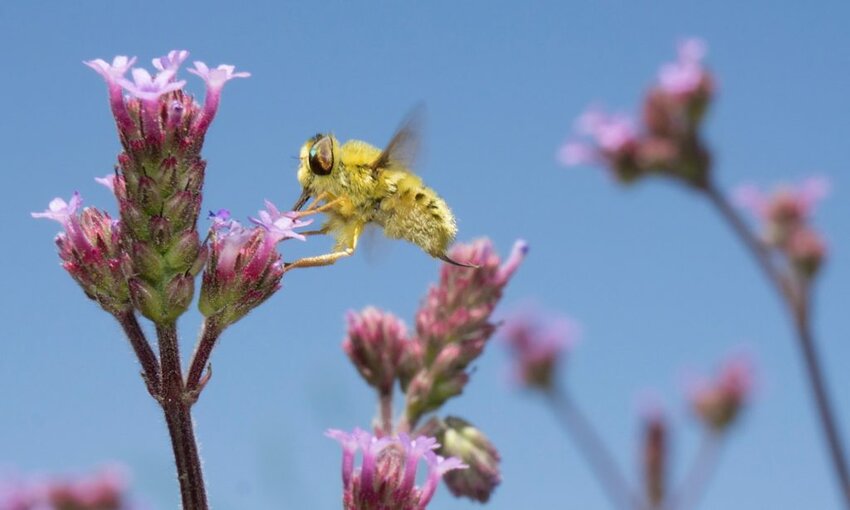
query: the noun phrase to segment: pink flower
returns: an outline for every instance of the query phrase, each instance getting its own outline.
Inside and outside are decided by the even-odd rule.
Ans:
[[[220,100],[220,94],[223,87],[226,82],[234,78],[245,78],[250,77],[250,73],[246,72],[235,72],[235,66],[221,64],[217,68],[211,69],[203,62],[195,61],[195,68],[188,71],[200,77],[205,81],[207,88],[203,112],[200,118],[193,129],[197,132],[205,132],[208,126],[212,121],[217,111]]]
[[[265,200],[266,210],[260,210],[258,213],[259,218],[249,218],[250,221],[265,228],[269,233],[277,242],[287,239],[292,238],[305,241],[306,237],[294,231],[294,229],[303,227],[312,223],[312,219],[304,220],[300,220],[297,212],[287,212],[281,213],[271,201]]]
[[[211,70],[204,62],[198,61],[194,61],[195,67],[188,69],[189,72],[203,78],[210,90],[220,90],[227,81],[236,78],[246,78],[252,75],[248,72],[235,72],[235,66],[222,64]]]
[[[343,448],[342,476],[343,480],[343,507],[347,510],[424,510],[431,499],[442,476],[450,471],[467,467],[458,459],[453,457],[446,459],[436,455],[433,450],[439,447],[435,439],[425,436],[413,438],[405,435],[377,437],[357,428],[351,433],[331,429],[325,435],[340,442]],[[415,485],[417,469],[421,460],[425,461],[427,471],[425,483],[421,488]],[[355,453],[362,451],[362,462],[359,468],[354,467]]]
[[[754,185],[747,184],[738,187],[733,193],[735,201],[740,207],[745,208],[764,221],[769,221],[781,223],[798,222],[807,219],[817,203],[829,194],[830,184],[826,178],[820,177],[805,179],[799,186],[781,185],[775,188],[770,194],[766,194]]]
[[[163,72],[167,71],[172,73],[172,79],[183,62],[188,57],[189,52],[185,50],[172,50],[166,55],[152,60],[152,64],[158,71]]]
[[[578,326],[568,317],[546,315],[532,309],[518,313],[512,318],[508,319],[504,328],[503,336],[511,351],[514,359],[514,370],[518,381],[529,387],[547,390],[551,388],[558,362],[565,351],[571,349],[578,337]]]
[[[679,59],[675,62],[664,64],[659,72],[658,78],[659,86],[665,92],[674,95],[687,95],[697,92],[706,79],[706,73],[701,63],[707,52],[707,45],[701,39],[691,38],[680,42],[678,47]]]
[[[60,198],[53,199],[46,211],[39,213],[32,213],[32,217],[49,219],[59,222],[65,231],[57,235],[55,240],[63,266],[77,283],[81,286],[88,297],[96,301],[107,311],[114,314],[121,313],[129,309],[130,305],[126,275],[129,271],[130,259],[124,248],[120,222],[113,220],[107,213],[91,208],[79,209],[83,199],[76,192],[68,203]]]
[[[161,71],[154,77],[145,69],[141,68],[134,68],[132,71],[133,81],[122,78],[118,80],[119,84],[132,95],[140,99],[147,101],[156,101],[161,96],[167,93],[182,89],[185,84],[185,80],[173,81],[177,69],[165,69]]]
[[[265,224],[252,228],[246,228],[231,218],[228,210],[222,209],[215,213],[211,213],[210,217],[213,222],[210,233],[209,248],[210,255],[203,276],[199,306],[203,314],[208,317],[215,316],[216,320],[224,327],[235,322],[270,297],[279,289],[285,266],[275,246],[282,238],[280,232],[272,230]]]
[[[65,202],[62,198],[58,197],[54,198],[49,204],[47,210],[39,213],[31,213],[32,218],[44,218],[56,221],[65,226],[69,223],[69,220],[75,216],[82,203],[82,199],[79,193],[75,191],[69,201]]]
[[[740,411],[747,402],[752,391],[753,381],[753,370],[748,358],[737,356],[724,361],[717,376],[712,380],[698,380],[692,383],[689,393],[689,399],[695,413],[706,426],[715,431],[724,431],[737,417]]]
[[[598,109],[589,109],[578,118],[576,125],[576,131],[580,134],[591,138],[603,152],[617,152],[630,143],[634,142],[636,138],[636,129],[632,118],[623,114],[608,114]]]
[[[126,56],[121,55],[114,57],[112,65],[101,59],[96,59],[82,62],[93,69],[104,78],[109,85],[118,85],[118,81],[124,78],[125,74],[136,61],[136,57],[129,58]]]
[[[347,315],[347,335],[343,342],[343,349],[360,374],[367,383],[377,389],[381,395],[389,395],[396,380],[398,369],[408,341],[406,326],[402,321],[390,313],[371,307],[358,312],[349,311]]]

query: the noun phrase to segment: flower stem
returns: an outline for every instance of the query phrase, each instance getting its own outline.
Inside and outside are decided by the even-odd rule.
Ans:
[[[388,392],[379,392],[379,407],[380,425],[386,435],[392,435],[393,427],[393,422],[392,415],[393,411],[392,398],[392,389]]]
[[[159,362],[139,323],[133,310],[130,310],[120,315],[116,315],[116,318],[121,325],[133,349],[142,368],[142,376],[145,382],[149,392],[157,400],[161,391],[161,379],[160,375]]]
[[[789,312],[793,317],[795,333],[804,359],[807,375],[815,401],[819,419],[825,436],[833,467],[839,483],[845,507],[850,509],[850,471],[847,464],[845,449],[837,428],[835,416],[830,402],[809,319],[810,300],[807,292],[808,282],[798,285],[796,292],[788,280],[777,270],[765,245],[761,243],[718,189],[713,186],[706,186],[705,191],[709,199],[749,250],[769,280],[783,299]]]
[[[202,378],[204,370],[207,365],[213,349],[222,331],[217,321],[211,318],[206,318],[203,325],[200,337],[197,344],[190,364],[186,382],[186,391],[190,393],[196,393],[203,389]]]
[[[181,492],[183,510],[207,510],[208,506],[198,450],[195,439],[190,409],[191,405],[185,397],[185,391],[181,369],[176,326],[173,322],[169,324],[157,324],[156,329],[159,342],[162,376],[161,405],[163,409],[171,438]]]
[[[696,508],[697,504],[717,466],[718,460],[723,438],[719,432],[705,431],[694,460],[689,469],[678,492],[671,497],[669,503],[664,506],[665,510],[683,510]]]
[[[614,508],[629,508],[638,509],[643,507],[640,501],[631,491],[626,480],[609,451],[590,423],[575,405],[565,391],[557,389],[551,389],[545,393],[552,409],[561,424],[571,436],[598,479]]]

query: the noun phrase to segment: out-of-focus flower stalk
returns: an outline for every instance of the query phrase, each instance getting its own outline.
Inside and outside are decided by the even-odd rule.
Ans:
[[[816,347],[811,322],[811,284],[826,255],[825,244],[817,232],[809,228],[796,228],[809,207],[804,193],[776,196],[763,213],[771,224],[766,243],[759,239],[719,190],[712,177],[712,155],[701,137],[702,122],[715,93],[715,81],[701,63],[707,52],[705,43],[695,38],[680,43],[678,61],[662,66],[656,83],[645,96],[641,127],[635,129],[633,121],[591,110],[579,119],[576,130],[588,141],[571,141],[560,149],[559,158],[564,164],[573,165],[590,163],[604,165],[622,182],[633,182],[639,178],[653,174],[675,179],[690,186],[707,197],[749,251],[760,268],[782,299],[792,320],[832,463],[846,508],[850,510],[850,470],[843,441],[838,431]],[[792,265],[790,274],[777,266],[772,247],[778,248]]]

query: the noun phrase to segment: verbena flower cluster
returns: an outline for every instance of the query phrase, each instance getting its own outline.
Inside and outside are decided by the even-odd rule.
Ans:
[[[452,469],[441,473],[453,494],[486,502],[500,481],[498,452],[482,432],[461,418],[432,416],[426,423],[419,425],[426,415],[438,409],[449,399],[460,394],[469,381],[469,366],[482,352],[496,328],[491,316],[508,282],[523,260],[528,249],[525,242],[518,241],[504,264],[486,239],[468,244],[458,244],[449,251],[450,259],[477,266],[469,268],[446,264],[441,265],[440,282],[429,289],[417,313],[415,330],[409,333],[406,325],[392,314],[370,307],[358,313],[350,312],[347,318],[348,329],[343,348],[363,379],[377,391],[380,411],[375,423],[375,437],[358,431],[351,435],[333,432],[332,436],[349,446],[343,464],[346,501],[361,501],[363,473],[375,469],[372,461],[367,462],[368,444],[391,457],[378,463],[389,478],[382,478],[378,486],[387,486],[390,493],[399,489],[407,495],[409,488],[397,489],[398,449],[386,446],[394,443],[409,444],[409,437],[418,437],[418,443],[449,459]],[[351,477],[350,445],[358,445],[364,453],[363,466],[355,483]],[[396,423],[393,414],[393,391],[397,383],[404,393],[404,410]],[[397,509],[418,508],[399,501],[398,506],[352,506],[346,508],[376,508]]]

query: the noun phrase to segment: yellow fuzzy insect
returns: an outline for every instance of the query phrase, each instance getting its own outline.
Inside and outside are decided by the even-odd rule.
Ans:
[[[457,232],[455,218],[445,201],[412,172],[411,166],[419,141],[419,116],[418,111],[408,117],[383,150],[359,140],[350,140],[342,144],[331,134],[318,134],[307,141],[301,148],[297,178],[302,187],[302,193],[292,210],[299,211],[312,197],[313,201],[300,215],[325,213],[328,219],[321,229],[309,234],[332,234],[336,240],[332,253],[300,259],[287,265],[287,269],[305,267],[330,265],[342,258],[350,256],[356,249],[358,239],[367,224],[372,223],[381,227],[388,238],[407,240],[417,245],[432,256],[459,266],[474,267],[450,259],[446,253]]]

